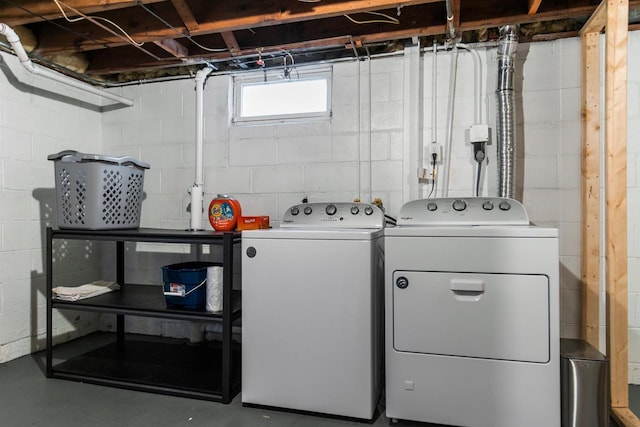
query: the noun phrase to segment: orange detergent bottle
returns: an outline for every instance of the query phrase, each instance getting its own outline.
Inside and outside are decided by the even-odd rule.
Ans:
[[[217,231],[230,231],[235,230],[238,218],[241,216],[241,207],[239,201],[230,196],[218,194],[217,198],[213,199],[210,204],[208,211],[210,224]]]

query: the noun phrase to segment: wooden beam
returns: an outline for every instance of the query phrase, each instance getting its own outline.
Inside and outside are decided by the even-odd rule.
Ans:
[[[618,426],[623,427],[640,427],[640,421],[636,415],[628,408],[612,408],[612,412],[611,414],[613,418],[616,422]]]
[[[194,15],[191,9],[185,0],[171,0],[171,2],[185,25],[185,26],[189,32],[193,32],[199,29],[199,24]]]
[[[599,335],[600,267],[600,154],[600,53],[599,32],[581,34],[583,75],[582,80],[582,243],[581,266],[582,292],[582,338],[595,348],[599,348]]]
[[[534,15],[537,13],[542,1],[543,0],[529,0],[528,14],[530,15]]]
[[[221,35],[231,55],[232,56],[236,56],[241,50],[241,49],[233,33],[234,32],[222,32]]]
[[[164,50],[177,58],[184,58],[188,56],[189,52],[187,48],[183,45],[174,39],[164,39],[166,40],[156,41],[153,43],[155,44]]]
[[[580,33],[586,33],[601,32],[604,28],[607,22],[607,1],[603,0],[590,17],[583,27]]]
[[[605,97],[606,111],[605,134],[605,187],[606,199],[605,216],[606,246],[605,250],[606,260],[607,322],[607,352],[610,362],[611,386],[611,403],[613,408],[628,408],[628,305],[627,282],[627,124],[627,54],[628,28],[628,0],[603,0],[606,5],[606,56]]]
[[[22,25],[42,21],[42,17],[49,20],[55,20],[63,17],[59,9],[53,1],[31,0],[24,0],[19,2],[21,8],[10,5],[4,2],[0,7],[0,16],[3,22],[11,26]],[[65,4],[81,11],[86,14],[92,14],[136,6],[137,1],[127,0],[63,0]],[[139,0],[144,4],[151,4],[166,1],[164,0]],[[63,7],[67,16],[72,17],[77,16],[74,12]]]

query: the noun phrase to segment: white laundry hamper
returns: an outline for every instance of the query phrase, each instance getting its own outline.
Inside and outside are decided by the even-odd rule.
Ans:
[[[94,154],[86,154],[71,150],[66,150],[48,156],[48,160],[54,161],[58,228],[96,230],[139,228],[141,206],[143,197],[144,171],[150,168],[149,164],[127,157],[116,157]]]

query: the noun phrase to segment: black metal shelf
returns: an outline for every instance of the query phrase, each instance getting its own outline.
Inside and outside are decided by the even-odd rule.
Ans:
[[[115,340],[83,353],[60,363],[55,366],[53,378],[65,379],[150,392],[217,401],[223,400],[222,358],[223,350],[221,344],[214,342],[204,342],[191,345],[182,340],[158,337],[150,338],[127,334],[123,341]],[[239,370],[235,370],[230,379],[230,389],[233,396],[239,392],[241,379]],[[235,364],[240,365],[240,344],[232,344],[232,359]]]
[[[127,230],[62,230],[47,228],[47,377],[74,380],[138,390],[142,390],[229,403],[240,390],[240,345],[232,342],[232,322],[241,317],[241,292],[232,290],[235,245],[240,243],[240,232],[188,231],[144,228]],[[220,245],[223,249],[223,310],[219,313],[168,307],[161,286],[126,283],[125,277],[125,243],[131,242],[177,243],[201,245]],[[52,250],[55,239],[112,241],[116,243],[116,262],[117,280],[121,290],[74,302],[53,299],[53,271]],[[114,342],[53,364],[53,319],[52,312],[54,308],[116,314],[117,324]],[[187,345],[184,340],[158,339],[132,339],[124,330],[124,316],[138,316],[202,322],[222,323],[222,341],[217,346],[210,343]]]
[[[66,301],[53,299],[52,304],[53,308],[110,313],[117,314],[184,320],[203,321],[222,321],[224,317],[224,312],[208,312],[203,309],[185,309],[178,307],[168,307],[160,285],[125,284],[121,290],[78,301]],[[241,291],[232,291],[233,295],[232,300],[231,319],[235,320],[241,316]]]

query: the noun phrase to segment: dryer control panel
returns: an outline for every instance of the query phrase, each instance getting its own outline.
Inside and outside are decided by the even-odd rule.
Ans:
[[[397,224],[399,226],[431,226],[472,225],[531,225],[523,204],[513,199],[493,197],[469,197],[467,198],[438,198],[417,200],[406,203],[401,209]]]
[[[336,203],[304,203],[292,206],[284,213],[280,226],[282,228],[304,228],[323,229],[327,228],[332,229],[337,228],[360,229],[379,229],[384,228],[384,213],[380,208],[372,204],[353,202],[340,202]]]

